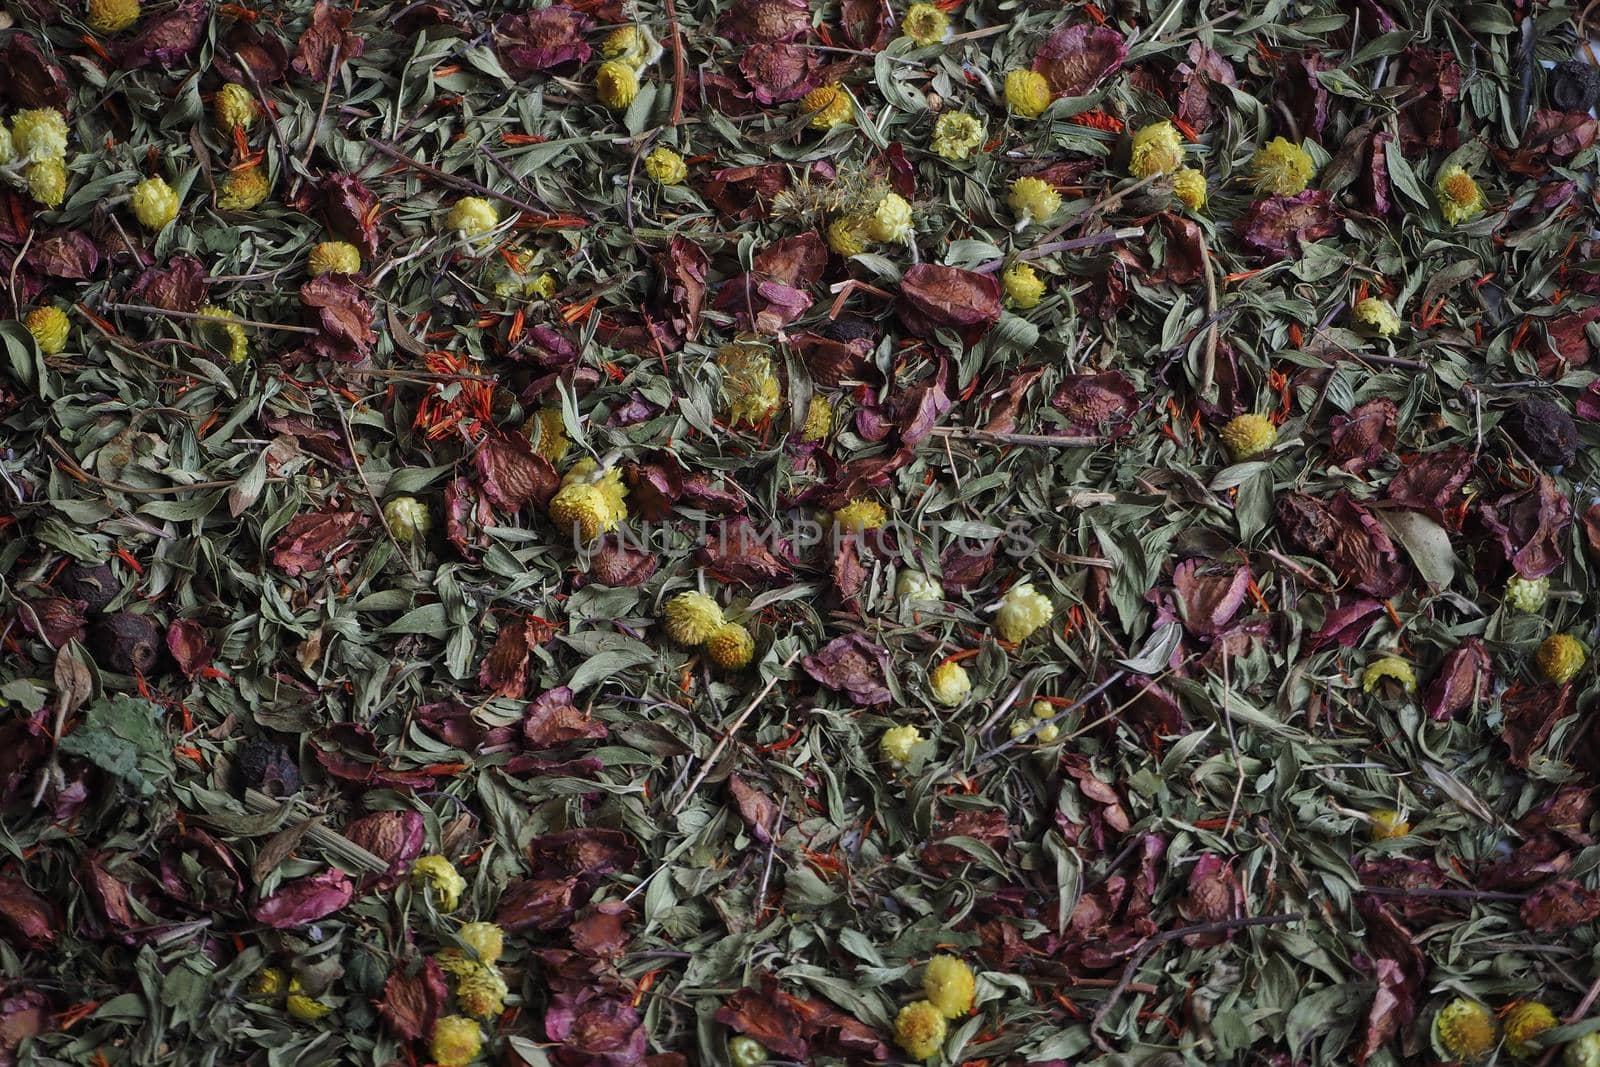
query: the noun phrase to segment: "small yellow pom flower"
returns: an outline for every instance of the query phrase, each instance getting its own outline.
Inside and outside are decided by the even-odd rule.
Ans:
[[[1048,623],[1054,611],[1054,606],[1048,597],[1035,591],[1031,582],[1023,581],[1010,587],[1003,598],[994,621],[994,627],[1003,639],[1014,644],[1024,641],[1036,631]]]
[[[854,114],[854,104],[849,94],[836,82],[810,91],[800,100],[801,114],[809,115],[809,126],[814,129],[826,130],[849,121]]]
[[[1504,595],[1505,602],[1514,609],[1529,614],[1535,614],[1542,611],[1548,599],[1550,583],[1548,578],[1526,579],[1514,575],[1507,583]]]
[[[871,243],[870,232],[871,220],[862,216],[841,216],[830,223],[827,232],[827,242],[833,253],[846,257],[858,255],[866,251]]]
[[[448,229],[458,231],[469,237],[479,236],[494,229],[499,223],[497,212],[493,204],[488,199],[477,197],[465,197],[458,201],[449,212],[446,222]]]
[[[911,205],[902,197],[890,191],[881,199],[868,223],[869,233],[875,240],[888,243],[902,243],[910,241],[913,231],[913,218]]]
[[[340,241],[319,242],[313,246],[308,255],[308,270],[312,276],[320,276],[326,274],[355,274],[361,270],[361,259],[359,250],[352,244]]]
[[[1059,727],[1053,723],[1045,723],[1037,728],[1034,738],[1035,742],[1042,745],[1054,742],[1059,736]]]
[[[1460,165],[1452,165],[1445,168],[1436,179],[1435,190],[1441,212],[1447,222],[1455,226],[1474,218],[1484,210],[1485,198],[1476,181]]]
[[[558,289],[558,280],[552,272],[542,272],[528,283],[526,289],[529,296],[545,300],[553,299]]]
[[[980,118],[963,111],[944,111],[936,118],[930,149],[936,154],[949,161],[964,161],[984,144],[985,130]]]
[[[1535,666],[1540,676],[1550,683],[1565,684],[1575,677],[1586,663],[1587,653],[1582,643],[1572,635],[1563,633],[1549,636],[1540,645],[1535,656]]]
[[[1047,110],[1052,100],[1052,95],[1047,79],[1041,74],[1030,69],[1014,69],[1005,74],[1004,95],[1008,109],[1014,114],[1024,118],[1036,118]]]
[[[0,120],[0,165],[11,162],[16,151],[10,130],[5,127],[4,123]]]
[[[896,595],[902,602],[938,602],[943,600],[944,592],[941,585],[923,572],[912,570],[904,570],[898,575],[895,589]]]
[[[910,761],[914,747],[923,741],[923,737],[914,725],[907,724],[887,729],[880,738],[879,749],[881,758],[886,762],[897,767],[903,767]]]
[[[443,855],[429,855],[420,858],[413,864],[410,874],[412,884],[419,889],[431,889],[440,911],[452,911],[459,903],[461,895],[467,889],[467,882]]]
[[[12,118],[11,140],[14,153],[33,163],[49,159],[65,160],[69,130],[65,119],[59,110],[48,108],[20,110]]]
[[[133,25],[140,17],[140,5],[138,0],[88,0],[86,11],[86,21],[92,30],[102,34],[111,34],[119,32]]]
[[[534,451],[554,464],[562,459],[570,446],[570,440],[566,435],[564,421],[560,409],[553,406],[545,406],[535,412],[523,426],[523,430],[533,442]]]
[[[1549,1007],[1537,1001],[1520,1001],[1513,1005],[1503,1016],[1507,1050],[1517,1059],[1530,1060],[1542,1050],[1533,1042],[1539,1034],[1558,1025],[1558,1021]]]
[[[705,594],[693,591],[687,591],[678,594],[666,603],[663,612],[666,631],[672,640],[683,646],[696,646],[708,641],[717,630],[725,624],[722,610],[715,600]]]
[[[1364,667],[1362,683],[1363,692],[1371,693],[1387,682],[1398,683],[1406,693],[1414,693],[1417,685],[1415,674],[1411,665],[1404,660],[1393,656],[1385,656]]]
[[[253,997],[275,998],[283,994],[288,986],[288,979],[280,968],[268,966],[255,973],[248,984],[247,990]]]
[[[68,181],[68,171],[63,160],[52,158],[31,163],[26,167],[25,176],[30,196],[44,206],[52,208],[60,207],[65,198]]]
[[[220,209],[228,211],[240,211],[253,209],[266,199],[270,191],[270,181],[264,167],[250,166],[229,172],[220,183],[220,194],[217,202]]]
[[[627,490],[621,479],[621,472],[614,468],[601,469],[592,458],[585,457],[576,464],[563,479],[562,487],[551,500],[547,511],[553,523],[563,530],[576,529],[583,540],[588,541],[617,528],[629,515],[624,501]]]
[[[972,685],[969,674],[960,663],[953,661],[946,661],[933,668],[929,675],[929,685],[933,696],[940,704],[950,707],[958,706],[971,695]]]
[[[858,532],[883,526],[887,520],[887,514],[882,505],[872,500],[859,499],[851,501],[834,512],[833,518],[836,525],[842,530],[850,532]]]
[[[31,310],[24,318],[24,326],[32,336],[40,351],[47,355],[55,355],[64,349],[69,338],[71,325],[68,315],[52,304]]]
[[[946,1019],[956,1019],[971,1012],[975,996],[975,977],[971,968],[959,958],[947,955],[939,955],[930,960],[924,974],[922,986],[925,997]]]
[[[299,993],[290,993],[285,1000],[285,1011],[294,1019],[304,1022],[316,1022],[332,1012],[332,1007],[312,997]]]
[[[682,156],[672,149],[662,146],[651,151],[645,159],[644,168],[648,177],[664,187],[681,184],[687,178],[687,166]]]
[[[383,505],[382,512],[386,526],[397,541],[403,544],[424,538],[432,525],[430,512],[426,505],[409,495],[402,495],[392,499]]]
[[[483,1041],[481,1028],[477,1022],[464,1016],[451,1015],[439,1018],[435,1023],[429,1046],[429,1052],[436,1067],[465,1067],[480,1055]]]
[[[943,41],[949,31],[949,19],[945,12],[932,4],[924,3],[916,3],[911,6],[904,17],[902,24],[903,34],[917,44],[925,46]]]
[[[1243,461],[1264,453],[1276,443],[1278,431],[1267,416],[1258,414],[1246,414],[1235,417],[1225,424],[1220,435],[1223,443],[1235,461]]]
[[[807,409],[806,418],[799,434],[801,442],[814,443],[823,440],[831,430],[833,421],[833,407],[827,397],[821,394],[814,394]]]
[[[179,199],[175,191],[160,177],[151,177],[140,182],[132,189],[131,204],[134,215],[142,226],[152,231],[159,231],[176,219],[179,208]]]
[[[781,401],[781,389],[771,360],[762,348],[752,345],[733,343],[720,348],[716,360],[722,375],[722,393],[727,404],[729,421],[735,426],[757,426],[776,411]]]
[[[1406,836],[1411,832],[1411,824],[1395,809],[1376,809],[1369,813],[1368,833],[1373,841],[1389,840]]]
[[[613,110],[620,110],[628,107],[637,96],[639,89],[639,81],[635,68],[621,61],[611,60],[602,63],[596,73],[595,80],[596,97],[601,104]]]
[[[1047,182],[1035,177],[1017,178],[1012,184],[1008,196],[1008,203],[1021,224],[1034,223],[1043,223],[1052,217],[1061,207],[1061,197]]]
[[[1357,302],[1352,311],[1352,317],[1355,322],[1380,337],[1391,337],[1398,333],[1402,324],[1400,317],[1394,309],[1386,300],[1376,297],[1368,297]]]
[[[927,1060],[939,1052],[945,1041],[947,1030],[945,1016],[930,1002],[923,1000],[909,1004],[900,1010],[895,1022],[895,1040],[913,1059]]]
[[[457,983],[455,989],[456,1001],[468,1015],[482,1019],[498,1016],[504,1009],[504,1000],[509,991],[502,977],[493,966],[473,961],[464,961],[466,965],[457,969]]]
[[[602,40],[601,53],[606,59],[618,61],[636,69],[644,64],[650,51],[649,43],[645,35],[637,25],[628,25],[613,30]]]
[[[1589,1033],[1567,1043],[1563,1049],[1562,1060],[1563,1067],[1600,1067],[1600,1033]]]
[[[1016,263],[1006,269],[1002,274],[1001,279],[1005,295],[1012,305],[1020,309],[1034,308],[1042,299],[1046,290],[1045,284],[1030,264],[1024,263]]]
[[[1255,153],[1251,162],[1251,182],[1258,193],[1278,195],[1296,195],[1306,188],[1315,170],[1314,162],[1304,148],[1280,136],[1274,138]]]
[[[1198,212],[1204,209],[1207,201],[1208,192],[1206,179],[1203,172],[1194,168],[1183,167],[1174,172],[1172,176],[1173,195],[1191,211]]]
[[[1493,1013],[1482,1003],[1458,997],[1444,1006],[1435,1018],[1433,1032],[1436,1043],[1450,1058],[1471,1062],[1481,1060],[1494,1050],[1498,1040],[1498,1027]]]
[[[226,83],[216,94],[213,101],[213,113],[216,124],[224,130],[230,132],[236,129],[249,129],[255,121],[259,112],[259,107],[250,90],[240,83]]]
[[[225,346],[227,355],[231,362],[240,363],[247,359],[249,353],[248,336],[243,325],[235,321],[237,316],[223,308],[210,304],[200,307],[197,313],[208,318],[196,320],[201,334],[212,343],[220,347]]]
[[[1158,173],[1171,173],[1183,166],[1184,150],[1180,133],[1171,121],[1163,120],[1141,127],[1133,136],[1128,172],[1135,178],[1145,178]]]
[[[504,933],[501,927],[493,923],[480,921],[465,924],[456,934],[476,955],[479,961],[487,965],[494,965],[502,957],[504,946]]]
[[[724,622],[713,631],[705,642],[708,655],[716,666],[726,671],[740,671],[751,662],[755,648],[754,638],[746,627],[737,622]]]

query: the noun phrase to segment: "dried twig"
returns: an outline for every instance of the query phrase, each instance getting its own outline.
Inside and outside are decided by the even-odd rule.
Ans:
[[[987,443],[1054,448],[1094,447],[1104,443],[1105,439],[1099,436],[1025,434],[1007,433],[964,427],[937,426],[930,430],[933,435],[962,440],[982,441]]]
[[[538,219],[549,218],[543,211],[524,201],[471,180],[452,174],[408,156],[395,147],[377,138],[368,138],[366,144],[394,160],[440,181],[504,203]]]
[[[330,52],[328,71],[324,83],[321,101],[314,121],[308,132],[303,148],[300,161],[302,168],[308,168],[327,109],[331,92],[332,83],[337,75],[341,57],[340,52],[342,40],[335,40]]]
[[[669,812],[669,816],[676,816],[711,772],[721,754],[745,723],[775,686],[780,677],[775,673],[749,703],[726,731],[705,760],[701,770],[681,795]],[[786,670],[799,658],[801,652],[797,649],[781,666]]]
[[[311,327],[251,320],[228,315],[220,315],[164,309],[148,305],[111,302],[104,302],[99,305],[103,309],[207,322],[224,323],[255,328],[314,335],[320,331]]]
[[[1017,254],[1012,258],[1023,261],[1037,259],[1055,253],[1095,247],[1120,241],[1136,239],[1145,236],[1145,230],[1141,227],[1125,227],[1085,236],[1063,240],[1045,240]],[[990,274],[999,271],[1007,260],[1003,258],[985,263],[974,269],[976,273]]]
[[[675,0],[665,0],[665,9],[669,24],[674,67],[674,101],[668,125],[677,126],[682,118],[686,79],[684,51],[681,31],[677,15]]]

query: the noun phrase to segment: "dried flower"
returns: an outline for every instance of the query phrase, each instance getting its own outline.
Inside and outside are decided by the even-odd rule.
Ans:
[[[429,1053],[437,1067],[464,1067],[478,1057],[482,1048],[482,1032],[478,1023],[472,1019],[457,1015],[443,1016],[435,1022],[429,1045]]]
[[[1184,152],[1181,136],[1171,121],[1163,120],[1142,127],[1133,136],[1129,167],[1129,173],[1136,178],[1145,178],[1158,173],[1172,173],[1183,165]]]
[[[250,128],[258,116],[259,108],[249,89],[242,84],[230,82],[222,86],[215,95],[213,102],[213,113],[217,125],[227,131]]]
[[[913,1059],[926,1060],[937,1054],[944,1044],[947,1030],[945,1016],[930,1002],[923,1000],[906,1005],[898,1014],[895,1023],[895,1040]]]
[[[1528,579],[1515,575],[1507,582],[1504,598],[1507,605],[1523,613],[1534,614],[1542,611],[1547,601],[1550,585],[1548,577]]]
[[[887,514],[882,505],[873,500],[857,499],[849,502],[834,512],[833,518],[836,525],[843,531],[858,532],[883,526],[887,520]]]
[[[1048,623],[1054,611],[1053,605],[1048,597],[1035,591],[1031,582],[1023,581],[1012,586],[1004,595],[994,621],[994,627],[1003,639],[1014,644],[1025,640],[1040,628]]]
[[[1600,70],[1586,62],[1575,60],[1567,60],[1556,64],[1549,72],[1546,83],[1546,92],[1551,106],[1559,110],[1573,112],[1587,112],[1593,108],[1600,97]]]
[[[499,1015],[504,1009],[504,1000],[509,991],[498,970],[491,965],[473,961],[463,961],[463,965],[454,970],[457,980],[455,991],[457,1001],[468,1015],[478,1018],[491,1018]]]
[[[561,410],[553,406],[546,406],[537,410],[524,424],[523,429],[533,443],[534,451],[554,464],[562,459],[570,446],[570,440],[567,436]]]
[[[598,102],[613,110],[625,109],[636,97],[639,90],[639,81],[635,69],[626,63],[614,60],[601,63],[595,75],[595,88]]]
[[[544,300],[548,300],[554,297],[558,289],[558,280],[553,273],[546,271],[539,274],[526,284],[526,295]]]
[[[757,1067],[767,1060],[767,1049],[755,1040],[743,1035],[732,1037],[728,1042],[727,1047],[729,1058],[734,1067]]]
[[[776,410],[781,400],[781,390],[771,361],[764,350],[754,345],[731,343],[718,350],[717,363],[722,373],[722,392],[728,407],[729,421],[734,425],[757,426]]]
[[[341,241],[326,241],[314,245],[308,255],[308,269],[312,276],[319,276],[325,274],[355,274],[361,270],[361,259],[359,250],[352,244]]]
[[[1377,297],[1368,297],[1357,302],[1352,311],[1352,317],[1355,322],[1381,337],[1390,337],[1398,333],[1402,324],[1399,315],[1387,301]]]
[[[119,32],[133,25],[140,18],[140,5],[138,0],[88,0],[86,11],[86,21],[90,28],[101,34],[110,34]]]
[[[1222,441],[1235,461],[1243,461],[1264,453],[1276,443],[1278,431],[1267,416],[1258,414],[1245,414],[1235,417],[1225,424],[1221,432]]]
[[[809,115],[809,126],[814,129],[825,130],[849,121],[853,115],[854,104],[849,94],[836,82],[810,91],[800,100],[801,114]]]
[[[291,992],[285,998],[285,1011],[294,1019],[304,1022],[316,1022],[332,1012],[332,1007],[299,991],[299,981],[292,981],[290,985]]]
[[[899,768],[910,762],[913,748],[923,741],[923,737],[914,725],[906,724],[888,729],[880,738],[879,751],[884,761]]]
[[[611,31],[602,41],[601,52],[606,59],[619,61],[637,69],[644,65],[650,50],[649,40],[638,25],[627,25]]]
[[[1451,164],[1440,173],[1435,184],[1435,192],[1438,199],[1441,212],[1447,222],[1455,226],[1475,217],[1484,210],[1485,199],[1476,181],[1459,165]]]
[[[833,421],[833,407],[827,397],[819,393],[812,396],[807,411],[805,420],[800,430],[799,437],[802,442],[812,443],[822,441],[831,430]]]
[[[254,974],[247,986],[248,992],[255,997],[274,998],[284,993],[288,986],[287,975],[279,968],[270,966],[261,969]]]
[[[1494,1048],[1498,1039],[1498,1028],[1493,1013],[1482,1003],[1458,997],[1445,1005],[1435,1017],[1433,1031],[1436,1042],[1449,1057],[1470,1062],[1485,1058]]]
[[[961,161],[966,159],[984,143],[985,131],[981,119],[964,111],[943,111],[936,120],[930,146],[934,153],[949,161]]]
[[[934,697],[939,703],[949,707],[955,707],[964,702],[971,693],[972,685],[968,672],[955,660],[946,660],[934,668],[929,675],[930,689]]]
[[[1035,177],[1021,177],[1012,183],[1008,197],[1008,203],[1022,225],[1045,222],[1061,208],[1061,197],[1046,181]]]
[[[903,34],[917,44],[924,46],[942,42],[949,33],[949,18],[943,10],[929,3],[915,3],[907,11],[902,22]]]
[[[475,237],[493,230],[498,224],[499,220],[495,207],[489,200],[478,197],[464,197],[452,207],[447,217],[447,228],[458,231],[469,237]]]
[[[0,121],[0,166],[11,162],[16,151],[10,130],[6,128],[3,121]]]
[[[896,596],[905,602],[936,602],[944,600],[944,592],[941,584],[922,572],[913,570],[903,570],[898,575],[895,588]]]
[[[488,965],[496,964],[503,953],[504,941],[504,931],[494,923],[478,921],[465,924],[458,932],[457,936],[473,951],[481,962]]]
[[[913,219],[911,205],[902,197],[890,191],[879,203],[868,222],[868,231],[875,240],[890,243],[910,242],[913,230]]]
[[[1037,727],[1034,737],[1035,742],[1042,745],[1054,742],[1059,736],[1059,727],[1053,723],[1046,723]]]
[[[11,140],[14,153],[33,163],[49,159],[63,160],[66,153],[69,130],[61,111],[49,107],[17,111],[12,120]]]
[[[753,657],[755,646],[754,638],[746,627],[737,622],[724,622],[713,630],[705,642],[707,653],[714,664],[723,670],[736,671],[747,667]]]
[[[924,974],[922,986],[925,997],[946,1019],[956,1019],[971,1012],[975,996],[975,976],[970,967],[959,958],[947,955],[939,955],[930,960]]]
[[[1600,1033],[1590,1033],[1569,1042],[1563,1050],[1562,1064],[1566,1067],[1600,1067]]]
[[[27,164],[25,175],[30,196],[44,206],[52,208],[60,207],[65,198],[68,181],[68,173],[65,163],[59,159],[47,159]]]
[[[1043,75],[1030,69],[1014,69],[1006,73],[1004,85],[1004,96],[1008,109],[1014,114],[1024,118],[1036,118],[1049,108],[1052,98],[1049,83]]]
[[[431,526],[431,515],[426,505],[409,495],[402,495],[394,498],[385,503],[382,510],[385,523],[393,537],[401,543],[408,543],[426,536]]]
[[[647,176],[661,185],[668,186],[681,184],[687,178],[687,166],[682,156],[675,151],[664,146],[660,146],[651,151],[645,159],[644,168]]]
[[[561,487],[549,503],[548,513],[553,523],[564,530],[575,529],[583,540],[588,541],[617,528],[628,516],[625,500],[627,490],[622,481],[621,472],[614,467],[602,469],[594,459],[586,457],[577,462],[563,479]]]
[[[428,888],[435,896],[440,911],[452,911],[459,903],[461,895],[467,888],[467,884],[448,859],[441,855],[434,854],[419,858],[412,867],[410,874],[412,884],[418,888]]]
[[[677,643],[684,646],[697,646],[707,641],[724,623],[722,610],[715,600],[705,594],[693,591],[686,591],[673,597],[664,607],[663,616],[667,633]]]
[[[1256,152],[1251,160],[1251,181],[1257,193],[1277,195],[1296,195],[1306,188],[1315,171],[1314,162],[1304,148],[1280,136],[1274,138]]]
[[[1183,167],[1175,171],[1172,176],[1173,195],[1191,211],[1198,212],[1204,209],[1207,201],[1208,192],[1206,179],[1203,172],[1194,168]]]
[[[1008,301],[1014,306],[1020,309],[1028,309],[1036,306],[1041,300],[1046,290],[1045,284],[1030,264],[1018,262],[1008,267],[1002,274],[1002,284]]]
[[[1557,684],[1565,684],[1575,677],[1586,663],[1587,653],[1582,643],[1570,634],[1558,633],[1547,637],[1539,646],[1535,655],[1535,666],[1539,675],[1547,681]]]
[[[1511,1006],[1505,1014],[1504,1023],[1507,1050],[1517,1059],[1531,1059],[1542,1050],[1533,1041],[1539,1034],[1558,1025],[1558,1021],[1549,1007],[1537,1001],[1520,1001]]]
[[[197,313],[209,318],[198,320],[198,326],[201,334],[220,346],[225,346],[228,358],[235,363],[243,362],[249,355],[248,337],[245,328],[236,321],[237,317],[231,312],[218,306],[208,304],[199,308]]]
[[[179,197],[161,177],[152,177],[143,180],[134,187],[131,194],[131,204],[134,215],[142,226],[152,231],[159,231],[175,219],[179,209]]]
[[[218,198],[218,207],[227,211],[239,211],[253,209],[265,200],[270,191],[270,181],[264,168],[254,165],[228,172],[220,184],[220,194]]]
[[[1363,692],[1370,693],[1386,682],[1397,682],[1407,694],[1414,693],[1417,685],[1415,674],[1410,664],[1400,658],[1392,656],[1384,656],[1364,668],[1362,684]]]
[[[841,216],[830,223],[827,233],[827,240],[830,250],[839,255],[847,257],[861,254],[867,250],[871,242],[870,234],[871,220],[863,216]]]
[[[1375,841],[1387,840],[1407,836],[1411,830],[1411,824],[1395,809],[1377,809],[1369,812],[1369,835]]]
[[[69,338],[71,325],[69,318],[63,311],[51,304],[31,310],[24,318],[24,326],[33,337],[40,351],[47,355],[55,355],[64,349]]]

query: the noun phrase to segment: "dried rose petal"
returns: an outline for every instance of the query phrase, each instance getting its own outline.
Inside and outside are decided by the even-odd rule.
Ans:
[[[1392,450],[1397,436],[1398,409],[1393,401],[1380,397],[1358,406],[1348,415],[1335,415],[1329,421],[1333,442],[1327,456],[1327,463],[1351,473],[1360,473]]]
[[[817,85],[811,75],[815,65],[814,53],[800,45],[789,43],[759,43],[749,46],[739,64],[739,69],[751,86],[753,97],[764,106],[798,100]]]
[[[1456,445],[1420,457],[1403,468],[1391,481],[1386,491],[1387,498],[1396,503],[1437,514],[1443,513],[1459,503],[1461,489],[1473,472],[1476,456],[1466,447]]]
[[[209,667],[217,652],[205,629],[192,619],[178,619],[169,624],[166,634],[166,646],[173,659],[185,677],[193,678],[196,674]]]
[[[1061,27],[1052,33],[1035,56],[1032,68],[1046,78],[1053,93],[1060,96],[1082,96],[1087,94],[1103,79],[1120,68],[1127,51],[1125,38],[1110,27],[1079,24]]]
[[[669,243],[667,250],[657,258],[664,291],[667,323],[671,328],[674,339],[673,350],[681,346],[682,340],[693,341],[697,338],[706,293],[709,258],[704,249],[684,237],[674,236]]]
[[[27,948],[42,950],[54,942],[57,934],[53,910],[48,902],[19,880],[12,878],[0,878],[0,931],[6,931]]]
[[[300,289],[301,304],[317,312],[316,319],[321,331],[311,343],[311,350],[318,357],[343,362],[355,362],[368,356],[376,337],[373,328],[373,312],[354,282],[346,276],[327,274],[308,280]]]
[[[1494,680],[1492,660],[1482,640],[1472,636],[1446,656],[1424,696],[1423,707],[1435,721],[1444,721],[1452,718],[1461,711],[1488,699]]]
[[[344,827],[343,834],[348,840],[389,863],[384,874],[373,876],[371,888],[386,889],[396,885],[409,869],[411,862],[421,855],[426,839],[426,824],[422,814],[412,810],[374,812],[357,818]]]
[[[859,705],[870,705],[887,702],[892,696],[885,684],[891,670],[888,652],[861,634],[851,634],[834,639],[816,653],[805,657],[801,662],[807,674],[826,688],[845,693]]]
[[[968,345],[975,344],[1001,318],[1001,285],[994,276],[930,263],[920,263],[908,269],[902,280],[897,312],[908,330],[930,340],[937,329],[948,329],[958,333]]]
[[[1565,558],[1563,548],[1566,532],[1572,524],[1572,506],[1554,479],[1541,472],[1534,486],[1526,490],[1511,493],[1481,505],[1479,513],[1483,525],[1497,538],[1507,559],[1521,577],[1530,579],[1548,576],[1561,566]]]
[[[1453,53],[1445,50],[1410,47],[1403,52],[1399,84],[1408,87],[1407,103],[1401,107],[1399,127],[1402,143],[1409,157],[1419,149],[1454,149],[1457,140],[1454,102],[1460,97],[1463,78],[1460,66]]]
[[[647,1046],[647,1035],[641,1018],[628,996],[606,993],[594,988],[586,988],[574,994],[561,993],[551,999],[544,1021],[547,1037],[561,1046],[554,1054],[558,1060],[573,1067],[632,1067],[642,1064]]]
[[[411,964],[397,963],[386,982],[382,999],[376,1005],[379,1014],[396,1036],[404,1040],[419,1040],[431,1034],[435,1020],[444,1008],[449,993],[440,965],[431,957],[424,957],[420,962]]]
[[[1067,418],[1069,431],[1081,434],[1096,433],[1125,424],[1137,407],[1138,390],[1131,378],[1120,371],[1109,371],[1096,374],[1074,374],[1066,376],[1051,398],[1050,403]]]
[[[1249,567],[1243,565],[1220,571],[1210,568],[1203,569],[1202,560],[1189,560],[1174,568],[1173,584],[1185,628],[1195,635],[1214,635],[1223,631],[1243,606],[1252,577]]]
[[[571,940],[574,950],[586,956],[609,959],[619,956],[630,940],[627,924],[632,915],[631,907],[624,901],[607,901],[591,908],[583,915],[574,921],[571,927]]]
[[[335,868],[329,868],[317,874],[285,883],[271,896],[257,904],[250,914],[255,920],[275,929],[288,929],[304,926],[330,915],[349,904],[354,895],[354,886],[347,875]]]
[[[736,0],[730,9],[722,16],[717,25],[718,33],[739,44],[772,43],[789,41],[805,32],[810,23],[810,6],[807,0]]]
[[[609,734],[605,726],[571,704],[572,690],[564,686],[544,692],[528,706],[523,723],[523,731],[529,746],[540,749],[585,739],[603,739]]]
[[[140,32],[119,50],[122,69],[134,70],[153,65],[168,67],[185,58],[201,45],[210,13],[208,0],[182,0],[177,6],[142,21]]]
[[[76,230],[67,230],[36,239],[24,259],[24,265],[48,277],[70,280],[85,280],[93,276],[101,262],[100,252],[88,235]]]
[[[355,535],[367,524],[367,519],[360,513],[348,511],[324,511],[295,516],[274,539],[270,554],[272,563],[291,577],[323,569],[354,550],[359,545]]]
[[[510,885],[501,898],[495,919],[508,933],[532,929],[549,930],[564,926],[570,919],[576,907],[574,897],[578,884],[576,876],[552,879],[527,879]]]
[[[323,216],[329,230],[341,239],[355,245],[361,252],[364,259],[373,259],[378,253],[377,223],[380,216],[380,206],[375,195],[354,174],[334,173],[326,176],[321,182]]]
[[[1562,931],[1600,919],[1600,890],[1592,890],[1575,881],[1560,880],[1542,887],[1534,892],[1522,905],[1520,913],[1523,921],[1530,931],[1541,933]]]
[[[207,294],[206,270],[196,257],[186,253],[180,253],[170,258],[164,268],[152,266],[141,272],[132,289],[133,293],[146,302],[167,310],[193,312],[205,303]]]
[[[1408,577],[1408,569],[1400,559],[1398,551],[1380,523],[1363,507],[1341,491],[1330,504],[1304,493],[1289,493],[1279,498],[1275,511],[1280,529],[1309,554],[1325,561],[1357,588],[1376,596],[1389,596],[1401,588]]]
[[[0,87],[6,101],[15,109],[51,107],[70,115],[71,93],[64,70],[45,56],[31,35],[21,32],[11,34],[4,47],[0,49],[0,68],[5,70],[5,77]]]
[[[803,1029],[801,1015],[786,1000],[773,997],[754,989],[741,989],[727,998],[713,1016],[716,1022],[736,1032],[752,1038],[768,1049],[787,1059],[805,1062],[810,1062],[810,1049],[802,1037]]]
[[[697,561],[714,577],[721,581],[745,584],[770,584],[787,580],[792,572],[792,567],[766,546],[754,525],[745,517],[739,516],[721,522],[709,532],[704,543],[697,553]]]
[[[1318,189],[1309,189],[1294,196],[1275,196],[1256,201],[1235,223],[1235,228],[1248,248],[1271,259],[1282,258],[1297,252],[1304,243],[1332,235],[1338,228],[1337,215],[1329,193]]]
[[[533,450],[529,439],[523,434],[494,433],[485,437],[474,457],[474,464],[483,494],[499,508],[515,511],[531,501],[542,507],[547,504],[559,487],[560,479],[548,460]]]
[[[512,77],[522,79],[534,73],[573,63],[587,62],[592,50],[583,37],[593,21],[566,4],[554,4],[544,9],[503,16],[496,24],[494,30],[495,51],[503,66]]]
[[[628,546],[615,539],[607,539],[592,551],[590,574],[597,583],[610,587],[632,587],[640,585],[649,580],[657,570],[659,563],[654,554]]]
[[[340,63],[359,57],[364,52],[365,42],[360,36],[348,31],[354,13],[352,9],[336,8],[326,0],[318,0],[314,7],[311,20],[298,40],[291,65],[293,69],[319,83],[326,81],[335,59]]]

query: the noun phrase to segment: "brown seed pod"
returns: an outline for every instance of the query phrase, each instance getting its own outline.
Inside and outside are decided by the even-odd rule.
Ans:
[[[162,627],[147,616],[123,612],[102,617],[93,624],[88,633],[88,648],[96,663],[103,669],[122,674],[131,674],[137,671],[146,675],[158,673],[165,663]]]
[[[1579,437],[1573,418],[1558,403],[1537,397],[1520,400],[1505,419],[1504,424],[1511,438],[1536,462],[1545,467],[1569,464],[1574,460]]]
[[[74,562],[62,571],[55,584],[56,590],[70,599],[82,601],[86,604],[86,612],[93,614],[103,611],[120,593],[121,588],[111,567],[104,563],[92,565]]]

